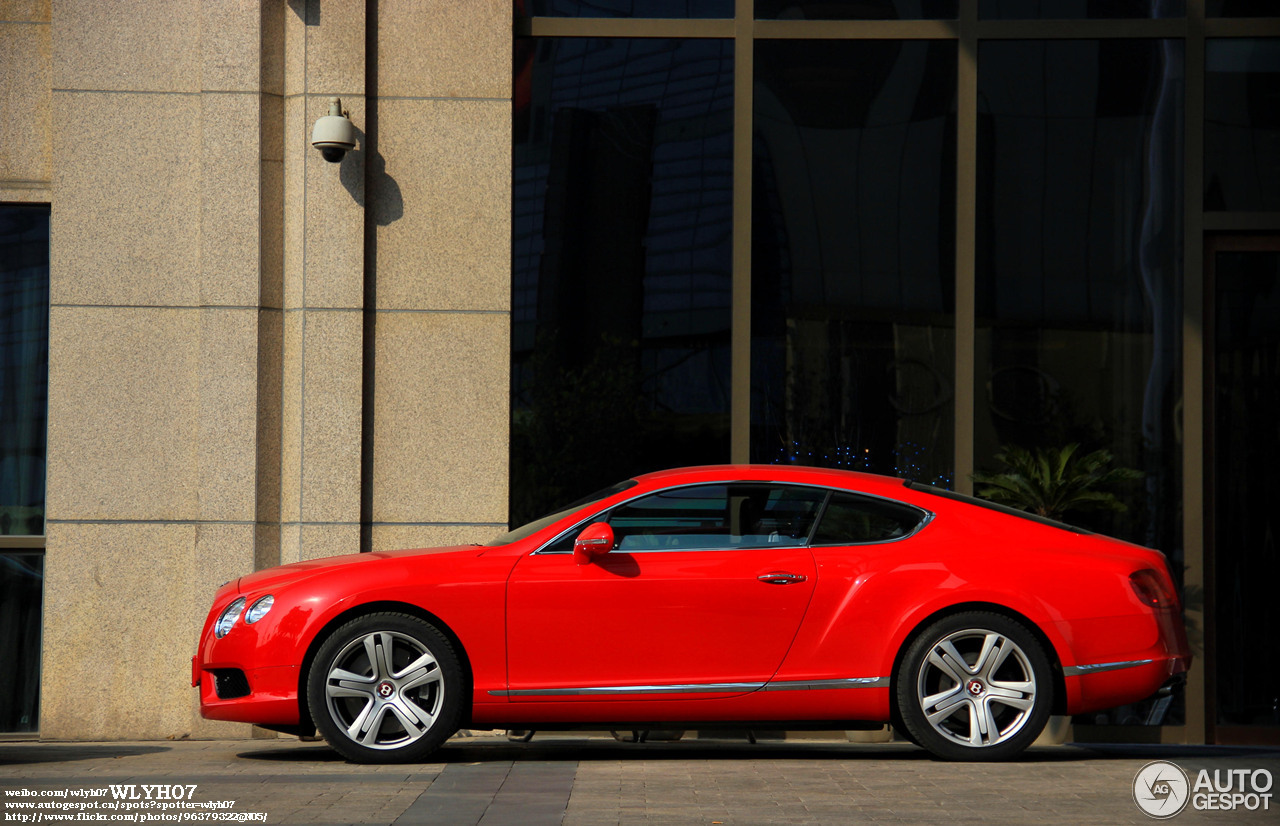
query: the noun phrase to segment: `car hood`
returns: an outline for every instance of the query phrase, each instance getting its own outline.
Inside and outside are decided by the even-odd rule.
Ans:
[[[467,545],[409,550],[379,551],[314,559],[269,568],[241,577],[236,584],[236,590],[242,593],[270,591],[304,579],[330,574],[343,575],[343,569],[350,565],[365,565],[392,564],[410,558],[446,554],[453,555],[476,556],[486,550],[484,546]]]

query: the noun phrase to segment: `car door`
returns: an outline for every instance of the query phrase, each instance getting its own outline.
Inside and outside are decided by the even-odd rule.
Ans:
[[[740,693],[756,689],[776,672],[795,636],[815,587],[815,566],[806,541],[826,492],[820,489],[760,484],[721,484],[675,487],[641,496],[579,525],[607,522],[614,532],[615,550],[586,564],[577,564],[571,551],[574,533],[518,561],[508,584],[508,647],[509,695],[513,701],[632,696],[639,693],[691,697]]]

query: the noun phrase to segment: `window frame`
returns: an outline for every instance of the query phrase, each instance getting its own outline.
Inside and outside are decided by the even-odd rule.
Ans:
[[[914,537],[934,519],[935,513],[923,507],[890,497],[849,489],[811,483],[774,480],[733,479],[679,484],[644,492],[597,511],[560,532],[527,555],[532,556],[563,556],[572,554],[572,548],[565,550],[550,550],[553,546],[573,534],[602,519],[606,514],[646,497],[670,491],[697,487],[746,485],[799,488],[821,491],[825,494],[804,542],[800,544],[757,545],[697,548],[671,548],[637,549],[620,552],[630,554],[711,552],[759,550],[774,548],[780,549],[844,547],[856,547],[891,544]],[[921,517],[911,531],[900,537],[864,542],[814,545],[812,541],[833,496],[839,492],[856,497],[884,502],[918,511]]]

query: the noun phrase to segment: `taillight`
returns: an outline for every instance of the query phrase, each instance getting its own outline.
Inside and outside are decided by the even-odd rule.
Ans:
[[[1154,608],[1177,608],[1176,598],[1166,583],[1164,578],[1154,569],[1144,569],[1130,574],[1131,585],[1138,598],[1145,604]]]

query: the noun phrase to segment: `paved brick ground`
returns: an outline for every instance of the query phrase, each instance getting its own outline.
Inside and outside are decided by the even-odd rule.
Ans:
[[[24,815],[48,824],[53,814],[71,814],[78,822],[130,812],[163,816],[171,822],[217,822],[211,817],[262,812],[267,823],[506,825],[689,824],[984,823],[1154,824],[1132,801],[1132,782],[1140,767],[1153,760],[1172,760],[1195,777],[1198,770],[1266,769],[1280,780],[1280,750],[1208,747],[1057,747],[1033,749],[1013,764],[952,764],[939,762],[907,744],[853,745],[831,741],[799,742],[686,741],[672,744],[619,744],[609,739],[540,735],[530,745],[511,744],[496,736],[453,739],[433,763],[402,766],[357,766],[344,761],[322,744],[280,740],[107,743],[0,743],[0,807],[9,823]],[[1169,822],[1176,824],[1280,823],[1279,783],[1267,812],[1197,812],[1189,808]],[[234,801],[224,810],[160,808],[158,794],[200,804]],[[17,807],[17,803],[54,803],[63,809]],[[47,792],[95,793],[93,797],[54,797]],[[132,790],[138,800],[114,799]]]

